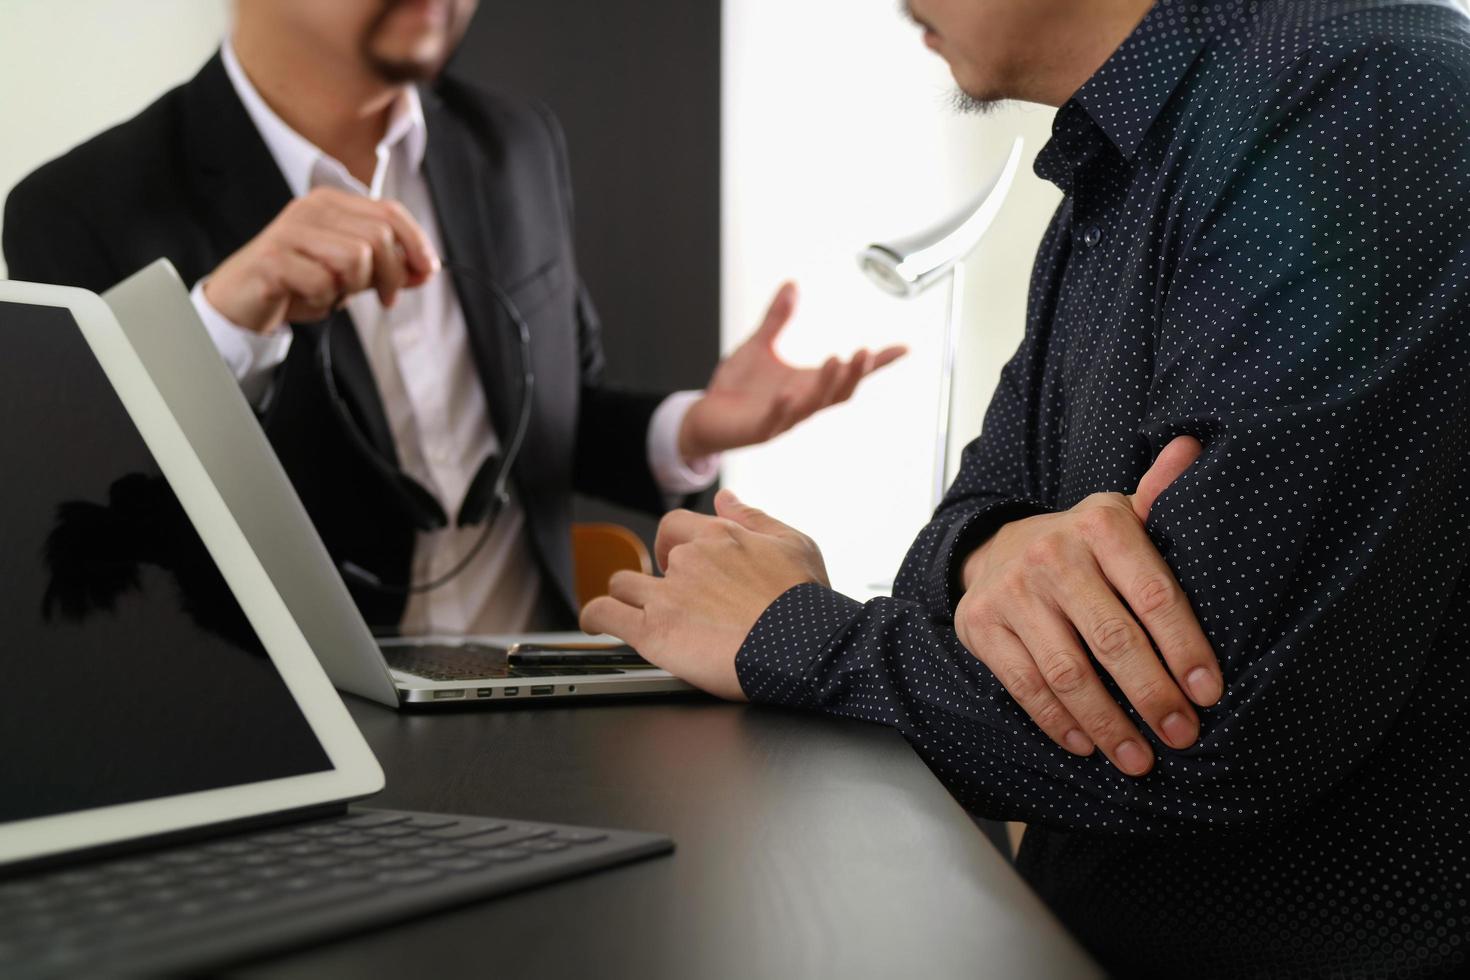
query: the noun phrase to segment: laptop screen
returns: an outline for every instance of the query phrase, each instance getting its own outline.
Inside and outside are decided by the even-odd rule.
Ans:
[[[331,770],[333,765],[243,613],[67,309],[0,302],[0,631],[0,747],[0,823]]]

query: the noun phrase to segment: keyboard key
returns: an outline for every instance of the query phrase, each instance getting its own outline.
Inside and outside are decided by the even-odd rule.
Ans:
[[[295,833],[276,832],[258,836],[250,839],[256,844],[273,847],[287,845],[299,842],[301,838]]]
[[[329,853],[293,859],[291,863],[296,867],[312,870],[320,870],[338,866],[350,860],[339,852],[329,852]]]
[[[387,826],[371,828],[365,832],[375,838],[383,839],[411,835],[417,833],[414,829],[405,825]]]
[[[407,815],[403,814],[369,811],[338,821],[337,826],[362,829],[378,827],[407,822],[411,818]]]
[[[434,844],[418,851],[415,857],[420,860],[446,859],[463,857],[465,853],[454,847],[443,844]]]
[[[550,836],[552,831],[546,828],[513,828],[508,830],[465,839],[456,842],[458,846],[476,849],[481,848],[508,846],[529,840]]]
[[[526,841],[519,843],[517,847],[536,853],[550,853],[568,849],[570,844],[547,838]]]
[[[412,850],[429,846],[431,842],[420,836],[412,836],[386,840],[382,842],[383,846],[399,850]]]
[[[455,840],[473,836],[478,834],[499,831],[505,829],[506,825],[502,823],[488,823],[484,824],[461,824],[439,830],[426,831],[423,836],[439,840]]]
[[[463,873],[478,870],[486,866],[487,861],[466,857],[457,857],[448,859],[431,861],[431,866],[447,871],[458,873]]]
[[[375,870],[398,870],[411,868],[419,866],[420,862],[401,855],[391,855],[374,859],[368,863],[369,867]]]
[[[328,838],[327,843],[335,847],[349,848],[371,843],[374,839],[363,833],[349,832],[339,836]]]
[[[436,869],[422,868],[383,871],[375,876],[373,880],[382,884],[395,885],[401,885],[420,884],[436,880],[442,877],[442,873]]]
[[[371,869],[362,864],[352,863],[332,868],[327,873],[329,878],[336,880],[352,880],[365,878],[375,873],[375,869]]]
[[[531,857],[530,852],[523,850],[507,848],[503,849],[488,850],[479,852],[479,856],[495,863],[510,863],[527,859]]]
[[[409,819],[405,825],[418,830],[431,830],[449,827],[458,823],[454,818],[431,816],[416,816]]]
[[[287,892],[299,892],[321,887],[326,879],[309,875],[300,875],[295,877],[283,878],[278,885]]]
[[[244,872],[249,878],[260,881],[268,881],[288,876],[292,873],[292,869],[286,865],[278,863],[251,867]]]
[[[316,838],[333,837],[349,833],[350,831],[340,823],[330,823],[326,824],[316,824],[301,829],[300,833],[305,836]]]

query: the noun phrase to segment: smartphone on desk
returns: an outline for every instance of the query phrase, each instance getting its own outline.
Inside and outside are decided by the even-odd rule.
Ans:
[[[631,647],[625,644],[611,644],[592,641],[585,643],[565,643],[552,646],[533,643],[515,643],[507,650],[507,661],[509,665],[523,667],[607,666],[626,667],[653,667]]]

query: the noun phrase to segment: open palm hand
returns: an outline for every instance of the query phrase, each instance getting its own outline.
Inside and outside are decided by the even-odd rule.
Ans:
[[[834,355],[817,368],[797,368],[784,361],[775,351],[775,342],[794,313],[798,294],[794,283],[787,282],[778,290],[758,330],[718,366],[701,400],[689,409],[680,432],[680,451],[687,459],[764,442],[800,423],[822,409],[848,400],[864,377],[905,355],[906,348],[896,345],[875,353],[862,349],[845,362]]]

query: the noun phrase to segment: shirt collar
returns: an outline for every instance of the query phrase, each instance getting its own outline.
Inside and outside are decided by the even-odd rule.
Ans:
[[[420,95],[414,86],[404,86],[393,106],[385,133],[377,148],[377,162],[372,188],[364,187],[352,177],[345,167],[293,129],[272,110],[247,76],[236,55],[231,40],[225,39],[221,53],[224,67],[233,87],[283,175],[292,194],[297,197],[305,196],[327,174],[338,182],[373,196],[380,195],[393,150],[402,146],[403,160],[411,173],[421,169],[427,147],[427,128]]]
[[[1127,159],[1132,160],[1143,140],[1199,56],[1214,28],[1239,5],[1239,0],[1159,0],[1134,31],[1094,75],[1073,96]]]
[[[1244,5],[1244,0],[1158,0],[1128,38],[1058,112],[1052,139],[1037,160],[1037,173],[1068,190],[1073,170],[1096,152],[1083,131],[1095,127],[1130,162],[1215,31],[1232,19]]]

